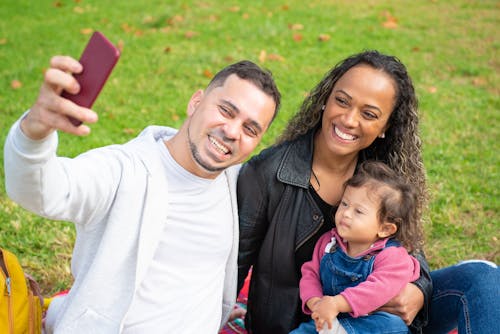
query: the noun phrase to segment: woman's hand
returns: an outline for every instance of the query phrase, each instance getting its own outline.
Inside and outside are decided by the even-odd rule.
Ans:
[[[401,317],[406,324],[410,325],[420,310],[423,306],[424,302],[424,296],[421,290],[415,285],[409,282],[404,289],[395,297],[379,309],[379,311],[384,311]]]

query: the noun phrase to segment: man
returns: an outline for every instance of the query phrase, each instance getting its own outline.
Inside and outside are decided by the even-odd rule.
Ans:
[[[77,234],[72,260],[74,283],[67,297],[56,299],[49,308],[46,327],[49,333],[215,333],[226,321],[236,299],[236,265],[238,238],[238,219],[236,199],[236,181],[239,163],[246,159],[259,142],[275,116],[280,104],[280,95],[270,74],[247,60],[229,66],[217,74],[204,91],[200,90],[193,94],[187,106],[188,117],[179,130],[156,126],[147,127],[137,138],[123,145],[113,145],[89,151],[73,159],[56,156],[58,130],[78,135],[87,135],[91,130],[84,124],[76,127],[69,121],[68,115],[87,123],[97,122],[97,116],[93,111],[79,106],[60,96],[62,90],[77,94],[79,86],[71,74],[82,71],[82,65],[70,57],[57,56],[52,59],[35,104],[11,129],[5,144],[6,189],[9,196],[25,208],[45,217],[75,222]]]

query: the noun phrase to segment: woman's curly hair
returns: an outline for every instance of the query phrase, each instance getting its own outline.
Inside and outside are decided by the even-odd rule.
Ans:
[[[420,219],[427,199],[427,193],[424,168],[421,153],[421,141],[419,134],[418,102],[412,81],[404,65],[396,57],[382,54],[378,51],[370,50],[349,57],[339,63],[327,73],[318,85],[312,89],[310,93],[301,106],[299,111],[289,122],[284,131],[277,140],[277,143],[293,140],[300,136],[321,126],[321,120],[323,113],[322,106],[326,104],[335,84],[348,70],[357,65],[365,64],[384,72],[394,80],[396,92],[396,97],[393,111],[388,121],[389,126],[385,133],[385,138],[378,138],[368,147],[360,152],[360,162],[366,160],[378,160],[384,162],[401,175],[417,189],[418,197],[418,211]]]

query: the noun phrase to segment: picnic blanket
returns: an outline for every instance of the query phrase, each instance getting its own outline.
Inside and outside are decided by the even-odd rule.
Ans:
[[[220,334],[248,334],[245,328],[244,323],[244,319],[239,318],[227,323],[219,333]],[[240,307],[246,310],[248,297],[248,292],[249,284],[251,273],[250,271],[238,296],[237,301],[237,305],[234,307]],[[455,329],[447,334],[458,334],[458,331]]]
[[[245,328],[244,323],[244,318],[238,318],[228,323],[217,333],[220,334],[248,334]],[[235,307],[239,307],[246,310],[247,306],[248,294],[249,285],[251,274],[251,269],[244,282],[244,284],[238,295],[237,300]],[[53,296],[54,297],[58,295],[64,295],[69,291],[65,290]],[[458,330],[453,330],[447,334],[458,334]]]
[[[220,334],[248,334],[244,326],[244,318],[238,318],[227,323],[219,333]],[[248,293],[249,285],[251,274],[251,268],[244,282],[244,284],[238,295],[237,302],[234,308],[238,307],[243,308],[245,311],[247,307]]]

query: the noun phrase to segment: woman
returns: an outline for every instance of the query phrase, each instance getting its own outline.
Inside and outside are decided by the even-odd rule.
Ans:
[[[298,288],[302,263],[311,259],[314,245],[320,236],[334,226],[333,217],[342,194],[342,184],[353,175],[358,165],[365,160],[379,160],[389,165],[414,186],[418,194],[418,211],[420,216],[426,200],[425,172],[422,164],[421,143],[418,132],[417,101],[413,85],[404,65],[396,58],[372,50],[349,57],[335,66],[311,92],[276,144],[260,153],[243,166],[238,180],[238,192],[240,223],[239,285],[240,288],[248,270],[253,265],[246,322],[248,330],[255,333],[287,333],[308,318],[301,312]],[[420,262],[421,274],[419,280],[408,284],[400,294],[381,309],[398,315],[417,332],[425,326],[425,332],[432,332],[434,326],[443,324],[443,317],[450,320],[448,326],[478,326],[474,332],[481,333],[486,323],[478,319],[487,311],[461,310],[458,302],[456,309],[445,312],[442,306],[434,307],[431,314],[427,305],[440,302],[450,307],[452,295],[446,292],[448,287],[467,293],[476,294],[480,291],[466,291],[460,284],[472,280],[478,283],[468,285],[476,287],[498,275],[498,270],[484,264],[468,264],[442,269],[434,280],[435,287],[433,296],[429,269],[422,252],[417,250],[414,254]],[[447,285],[445,277],[454,277],[456,286]]]

